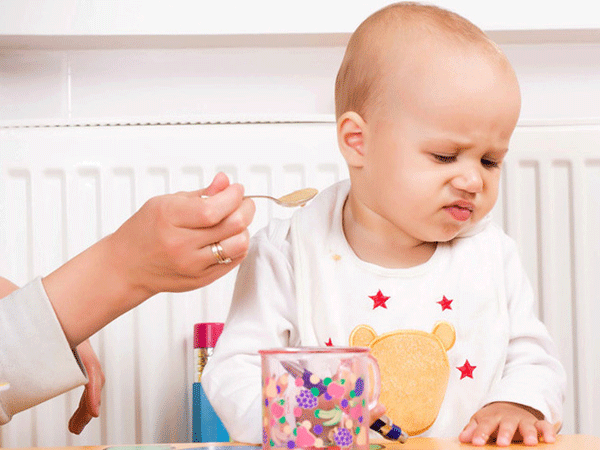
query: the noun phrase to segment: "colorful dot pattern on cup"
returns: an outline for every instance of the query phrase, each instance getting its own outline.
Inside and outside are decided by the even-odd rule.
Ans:
[[[269,415],[270,419],[263,421],[263,447],[268,450],[289,449],[315,449],[324,448],[344,450],[350,448],[364,450],[368,450],[368,425],[363,416],[368,412],[365,405],[365,380],[344,369],[332,377],[322,379],[306,371],[298,378],[288,374],[278,377],[274,376],[263,379],[263,394],[265,398],[263,406],[264,413]]]

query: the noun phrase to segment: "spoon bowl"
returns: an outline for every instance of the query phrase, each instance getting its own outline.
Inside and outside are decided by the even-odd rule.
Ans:
[[[287,194],[278,198],[270,196],[264,195],[249,195],[244,198],[264,198],[269,199],[275,202],[279,205],[286,207],[294,207],[303,206],[309,201],[316,196],[319,190],[312,188],[304,188]]]

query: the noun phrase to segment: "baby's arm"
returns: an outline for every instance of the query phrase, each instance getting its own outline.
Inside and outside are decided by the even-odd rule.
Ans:
[[[268,240],[265,230],[261,230],[252,240],[248,256],[240,267],[228,318],[211,359],[205,368],[202,377],[202,383],[208,398],[227,429],[232,440],[251,443],[262,443],[261,412],[261,365],[258,350],[262,349],[294,345],[296,315],[295,296],[290,264],[285,255]]]
[[[0,277],[0,299],[1,299],[7,296],[15,290],[19,287],[10,281],[2,277]]]
[[[556,348],[546,328],[537,317],[533,290],[522,266],[514,241],[506,239],[503,248],[505,285],[510,326],[509,333],[509,342],[502,376],[483,402],[484,406],[472,418],[460,435],[461,442],[471,442],[476,445],[484,445],[486,437],[497,437],[497,445],[510,445],[511,440],[521,440],[527,445],[537,445],[539,435],[547,442],[554,442],[557,431],[561,426],[566,377],[565,371],[557,357]]]
[[[553,426],[547,421],[543,420],[543,416],[540,412],[526,406],[507,402],[495,402],[485,406],[474,415],[459,436],[460,442],[481,446],[485,445],[489,438],[496,439],[497,446],[508,446],[513,441],[521,441],[526,445],[537,445],[539,435],[545,443],[553,443],[556,439],[556,432]]]

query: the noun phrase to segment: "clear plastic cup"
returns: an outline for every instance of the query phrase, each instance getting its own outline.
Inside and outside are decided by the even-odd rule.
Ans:
[[[262,408],[263,450],[333,448],[369,450],[370,411],[377,403],[380,387],[379,369],[376,360],[371,356],[368,348],[356,347],[305,347],[261,350],[262,372]]]

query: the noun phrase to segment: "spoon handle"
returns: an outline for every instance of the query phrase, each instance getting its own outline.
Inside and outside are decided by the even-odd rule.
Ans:
[[[243,197],[244,199],[249,198],[264,198],[268,199],[278,202],[280,201],[278,199],[271,196],[266,195],[262,195],[255,194],[251,195],[246,195]]]
[[[243,197],[244,199],[251,198],[263,198],[270,199],[274,201],[278,201],[279,200],[275,198],[267,195],[260,195],[254,194],[252,195],[246,195]],[[205,195],[201,195],[201,198],[207,199],[205,198],[210,198],[210,196]]]

